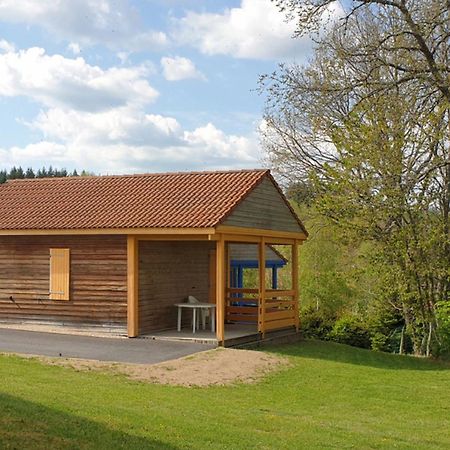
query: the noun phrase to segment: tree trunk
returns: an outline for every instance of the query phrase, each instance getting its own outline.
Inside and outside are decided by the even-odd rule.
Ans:
[[[401,333],[401,337],[399,349],[399,354],[401,355],[403,354],[404,342],[404,338],[405,326],[403,326],[402,329]]]

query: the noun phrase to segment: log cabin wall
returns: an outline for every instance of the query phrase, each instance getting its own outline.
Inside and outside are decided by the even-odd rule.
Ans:
[[[110,327],[120,332],[125,332],[127,311],[127,249],[126,236],[0,236],[0,321],[28,322],[32,321],[75,326],[95,326]],[[49,300],[50,248],[70,248],[70,293],[69,300]]]
[[[215,242],[201,242],[143,241],[139,245],[139,333],[143,334],[155,331],[176,328],[177,309],[173,304],[185,301],[187,295],[192,295],[202,302],[208,302],[209,290],[209,252],[215,248]],[[187,312],[183,313],[185,326],[190,321]]]

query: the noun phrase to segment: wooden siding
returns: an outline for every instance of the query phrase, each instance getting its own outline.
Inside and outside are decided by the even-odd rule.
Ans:
[[[202,302],[208,302],[209,284],[209,254],[216,247],[214,242],[193,242],[185,241],[181,242],[167,241],[156,242],[148,241],[139,242],[139,333],[143,334],[165,329],[176,328],[177,309],[174,304],[184,301],[188,295],[193,295]],[[190,321],[189,314],[184,311],[183,316],[185,326]]]
[[[303,230],[282,198],[279,192],[270,179],[266,178],[251,192],[223,223],[223,225],[241,227],[293,232],[303,232]]]
[[[0,236],[0,321],[34,321],[73,325],[97,325],[126,328],[127,302],[127,249],[126,236]],[[66,248],[70,250],[70,300],[61,302],[49,299],[50,278],[50,248]]]

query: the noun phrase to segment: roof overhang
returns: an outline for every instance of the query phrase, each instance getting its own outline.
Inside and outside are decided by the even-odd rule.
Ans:
[[[141,235],[139,236],[156,235],[160,236],[163,235],[206,235],[206,236],[215,234],[216,230],[213,228],[113,228],[96,228],[92,229],[38,229],[22,230],[18,229],[12,230],[0,230],[0,236],[17,236],[40,235]]]
[[[80,229],[26,229],[0,230],[0,236],[37,236],[60,235],[133,235],[137,236],[141,239],[182,239],[183,236],[192,238],[216,240],[221,235],[230,240],[251,242],[260,240],[260,238],[265,237],[267,243],[283,243],[283,240],[290,244],[292,240],[303,241],[308,237],[303,233],[274,230],[238,227],[219,225],[217,227],[193,228],[184,227],[172,228],[104,228]]]

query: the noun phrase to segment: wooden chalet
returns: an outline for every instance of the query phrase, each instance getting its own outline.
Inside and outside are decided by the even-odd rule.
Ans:
[[[216,304],[216,338],[220,345],[226,340],[226,323],[252,325],[259,336],[273,330],[299,327],[298,298],[298,247],[307,237],[307,232],[268,170],[245,170],[239,171],[129,175],[121,176],[79,177],[8,181],[0,187],[0,322],[27,322],[113,329],[133,337],[175,328],[177,317],[176,303],[183,302],[188,295]],[[269,271],[285,265],[287,260],[274,249],[273,245],[291,246],[292,278],[289,289],[278,289]],[[236,268],[252,265],[259,275],[257,286],[246,287]]]

